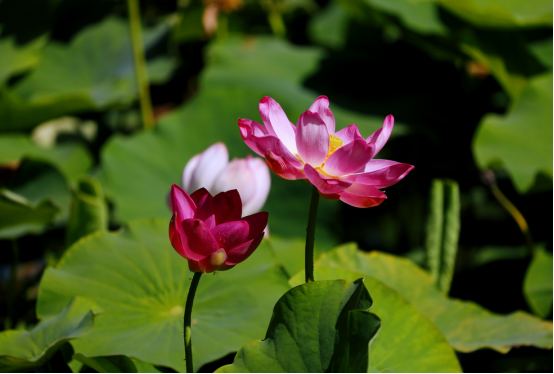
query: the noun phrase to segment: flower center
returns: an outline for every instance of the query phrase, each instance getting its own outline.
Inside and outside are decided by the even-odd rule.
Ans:
[[[329,149],[325,160],[321,166],[323,168],[324,165],[327,160],[332,154],[343,146],[343,140],[338,137],[333,135],[329,135],[330,140],[329,145]]]

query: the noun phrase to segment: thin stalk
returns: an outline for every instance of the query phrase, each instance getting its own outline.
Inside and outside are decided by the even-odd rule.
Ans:
[[[277,37],[282,38],[286,35],[286,27],[281,14],[276,10],[276,6],[271,6],[268,15],[268,21],[272,30],[273,34]]]
[[[309,214],[308,224],[307,229],[305,252],[305,269],[306,283],[314,281],[314,253],[315,231],[319,198],[319,193],[316,187],[312,185],[312,191]]]
[[[534,253],[534,246],[532,237],[527,223],[525,219],[521,213],[501,191],[495,183],[490,184],[491,191],[495,197],[499,202],[509,213],[513,218],[519,227],[525,238],[528,249],[531,255]]]
[[[139,93],[142,116],[144,128],[148,129],[153,127],[155,122],[154,119],[152,106],[150,97],[149,86],[143,42],[142,35],[140,9],[138,0],[128,0],[129,18],[132,45],[135,68]]]
[[[17,276],[17,272],[19,253],[17,242],[14,238],[12,241],[12,260],[10,266],[10,276],[8,288],[8,305],[7,318],[5,322],[5,329],[7,330],[12,328],[14,324],[15,318],[15,300],[16,292]]]
[[[201,277],[202,273],[198,272],[195,272],[191,283],[187,297],[185,308],[184,317],[184,341],[185,349],[186,371],[188,373],[193,373],[193,359],[192,352],[191,329],[191,317],[194,299],[197,287]]]

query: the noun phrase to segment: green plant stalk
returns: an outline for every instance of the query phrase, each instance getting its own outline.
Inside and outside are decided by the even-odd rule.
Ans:
[[[142,35],[140,11],[138,0],[128,0],[129,18],[132,45],[135,68],[137,79],[142,116],[144,128],[148,129],[153,127],[155,122],[154,119],[152,106],[150,97],[149,86]]]
[[[274,36],[281,38],[286,35],[286,27],[283,20],[282,15],[276,10],[276,6],[271,6],[268,15],[268,21],[273,32]]]
[[[499,202],[509,213],[513,218],[523,234],[526,240],[526,243],[530,254],[532,255],[534,252],[534,245],[532,236],[530,232],[529,227],[525,219],[521,213],[501,191],[498,187],[496,183],[491,183],[490,186],[491,191],[495,197]]]
[[[194,299],[197,287],[201,277],[202,273],[198,272],[194,272],[194,274],[189,290],[187,297],[185,308],[184,317],[184,341],[185,349],[186,371],[188,373],[193,373],[193,360],[192,351],[191,328],[191,317]]]
[[[312,185],[312,191],[309,214],[308,224],[307,228],[305,252],[305,269],[306,283],[314,281],[314,253],[315,231],[317,217],[317,213],[319,200],[319,193],[316,187]]]

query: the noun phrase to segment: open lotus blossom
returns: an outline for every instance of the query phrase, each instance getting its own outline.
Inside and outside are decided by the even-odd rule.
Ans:
[[[222,192],[213,197],[204,187],[189,195],[177,185],[173,184],[171,191],[171,207],[173,214],[169,227],[169,238],[174,249],[183,257],[188,260],[190,270],[194,272],[210,273],[216,271],[228,270],[249,257],[258,246],[262,240],[268,219],[268,212],[261,212],[242,218],[242,205],[241,198],[237,190]]]
[[[284,179],[305,179],[317,188],[321,196],[328,199],[338,199],[352,206],[364,208],[376,206],[383,202],[386,196],[380,189],[393,185],[402,179],[413,169],[412,165],[381,159],[373,159],[388,140],[393,129],[394,119],[392,115],[387,116],[382,127],[366,139],[361,136],[357,126],[353,124],[335,133],[335,119],[329,107],[329,102],[327,96],[320,96],[300,117],[296,126],[290,122],[280,105],[271,97],[264,97],[259,104],[259,111],[265,126],[248,119],[239,119],[239,128],[244,141],[253,151],[264,158],[273,172]]]
[[[271,183],[269,169],[263,160],[248,155],[245,159],[234,159],[230,162],[227,148],[223,143],[219,142],[209,147],[203,152],[192,157],[185,166],[182,176],[182,186],[189,194],[202,187],[207,189],[213,195],[233,189],[237,189],[242,200],[243,208],[243,214],[247,215],[259,212],[262,208],[268,196]]]

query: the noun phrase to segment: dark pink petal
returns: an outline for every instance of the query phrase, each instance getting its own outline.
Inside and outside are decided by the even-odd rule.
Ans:
[[[393,165],[376,170],[357,174],[352,174],[345,177],[346,179],[366,185],[371,185],[377,188],[385,188],[397,183],[405,177],[414,167],[412,165],[401,163],[395,163]]]
[[[344,191],[340,193],[340,200],[349,205],[360,208],[368,208],[377,206],[381,204],[385,199],[385,198],[370,197],[366,197],[358,195],[348,193]]]
[[[174,249],[182,256],[186,258],[182,245],[180,238],[179,230],[176,225],[176,213],[174,213],[170,221],[169,228],[169,235],[170,241]]]
[[[182,245],[186,258],[196,261],[199,261],[210,255],[219,249],[218,243],[212,235],[206,224],[202,221],[197,219],[187,219],[182,222],[182,226],[184,233],[181,237]]]
[[[343,180],[335,178],[330,178],[322,175],[310,165],[306,164],[304,168],[305,175],[308,179],[321,193],[326,194],[333,194],[344,190],[349,187],[353,183],[351,181]]]
[[[353,194],[366,197],[382,198],[385,199],[386,195],[382,191],[377,188],[373,186],[360,183],[354,183],[343,192],[350,194]]]
[[[194,202],[198,210],[198,208],[199,204],[202,199],[203,198],[207,195],[209,195],[211,200],[212,196],[211,195],[206,188],[200,188],[192,193],[190,196],[191,198]]]
[[[281,140],[274,136],[269,135],[262,137],[254,137],[256,144],[258,148],[262,153],[264,157],[270,152],[286,160],[292,166],[298,169],[302,168],[302,163],[298,160],[294,154],[290,152],[288,148],[281,142]]]
[[[237,221],[227,222],[214,227],[211,231],[212,235],[216,240],[220,248],[224,248],[227,250],[231,249],[247,241],[249,230],[249,224],[242,220]]]
[[[300,117],[296,134],[296,145],[298,150],[298,154],[305,163],[317,167],[321,166],[326,159],[329,148],[329,133],[327,127],[319,115],[310,111],[305,111]]]
[[[263,157],[264,156],[258,148],[255,143],[254,136],[261,137],[269,134],[266,127],[254,121],[247,119],[240,119],[239,117],[238,121],[239,129],[242,137],[244,141],[254,152]]]
[[[341,176],[355,172],[364,167],[369,161],[373,153],[373,145],[369,145],[364,141],[360,139],[357,139],[342,147],[333,153],[327,160],[323,168],[323,171],[328,174],[334,176]]]
[[[259,104],[259,111],[265,125],[270,135],[273,135],[280,139],[290,152],[296,154],[295,127],[288,119],[280,105],[273,99],[269,97],[263,97]]]
[[[196,209],[196,206],[194,202],[191,198],[182,188],[173,183],[171,191],[171,209],[173,213],[177,213],[176,219],[181,221],[193,217]]]
[[[261,242],[263,238],[263,233],[257,237],[242,244],[228,251],[227,252],[227,260],[225,261],[225,265],[235,265],[247,259],[254,251],[258,247]]]
[[[236,189],[225,192],[222,192],[216,195],[212,200],[212,204],[214,211],[216,222],[216,226],[226,222],[240,220],[242,215],[242,204],[241,197]]]
[[[241,219],[248,224],[249,228],[248,234],[245,241],[249,241],[257,237],[262,234],[263,234],[264,230],[267,226],[268,220],[268,212],[260,212],[255,214],[247,216]]]
[[[192,272],[202,272],[202,271],[198,265],[198,261],[188,260],[189,270]]]
[[[197,205],[197,209],[195,213],[194,218],[204,221],[204,222],[210,230],[215,227],[216,223],[213,206],[212,205],[212,196],[208,193],[203,195],[203,197],[198,201]],[[195,199],[191,194],[191,198]]]
[[[361,172],[361,173],[374,171],[377,170],[389,167],[394,165],[401,164],[397,162],[389,160],[379,159],[371,159],[365,166]]]
[[[299,169],[294,166],[286,159],[277,155],[270,151],[265,156],[266,161],[271,170],[277,175],[282,178],[289,180],[304,179],[305,177],[303,173]]]
[[[367,144],[374,144],[375,146],[372,156],[372,158],[381,150],[388,140],[392,132],[394,124],[394,118],[392,115],[388,115],[385,119],[384,123],[381,129],[378,130],[367,138]]]
[[[198,261],[198,266],[203,273],[211,273],[218,270],[224,264],[227,259],[227,255],[224,249],[221,248],[209,256],[202,260]]]
[[[318,113],[321,118],[327,127],[329,135],[333,135],[335,132],[335,120],[334,116],[329,108],[329,99],[325,96],[319,96],[314,102],[309,109],[309,111],[314,113]]]
[[[353,124],[349,126],[340,130],[334,134],[336,136],[343,140],[343,146],[350,143],[354,140],[359,139],[366,141],[365,140],[361,135],[357,126],[357,125]]]

